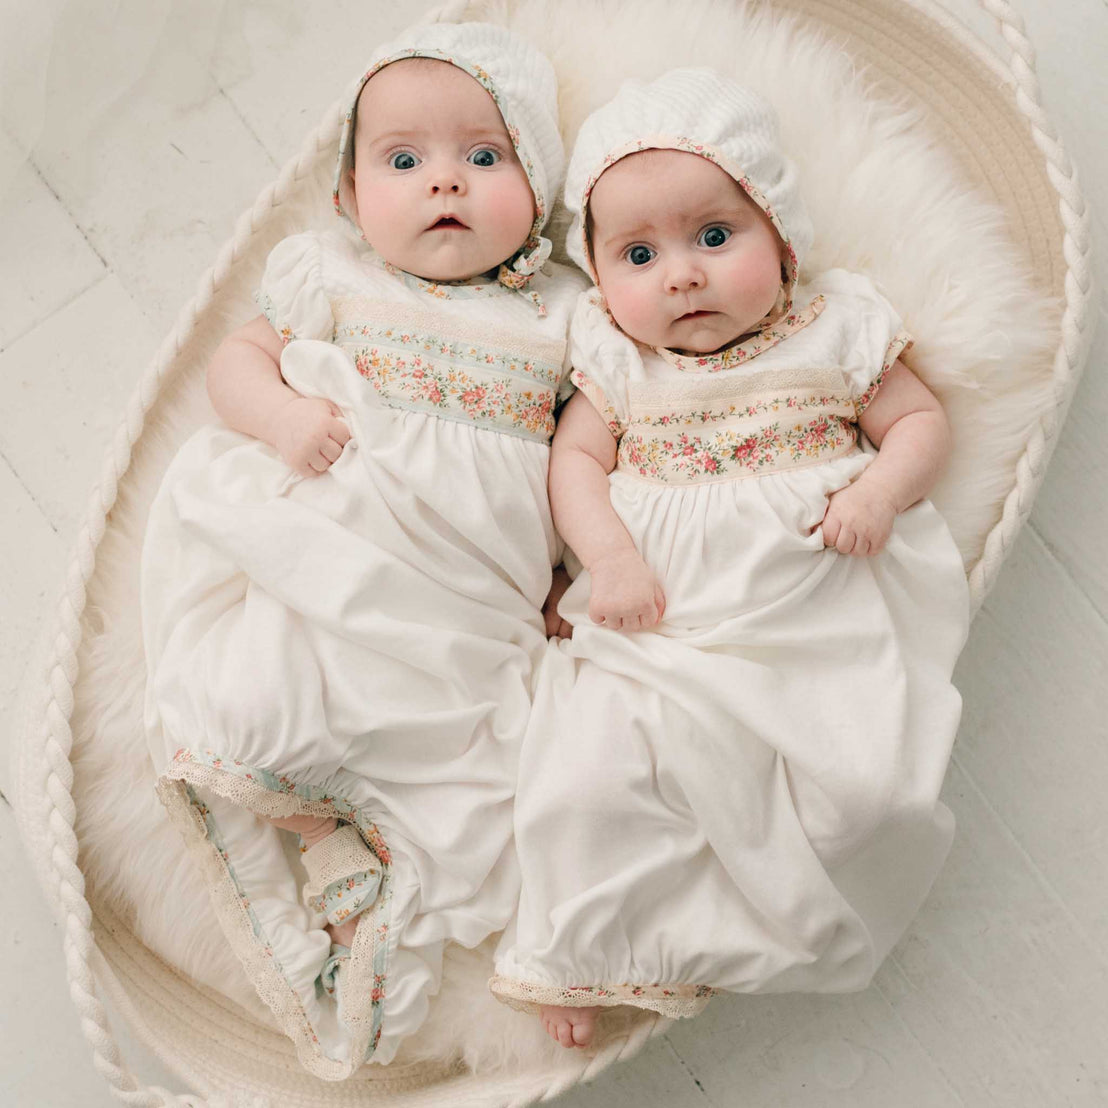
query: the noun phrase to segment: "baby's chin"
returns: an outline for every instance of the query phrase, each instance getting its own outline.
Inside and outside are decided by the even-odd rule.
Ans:
[[[740,331],[733,334],[726,332],[721,335],[719,331],[711,332],[694,332],[688,335],[680,336],[679,340],[671,345],[667,344],[667,349],[682,355],[707,355],[719,353],[739,340],[745,332]]]
[[[436,283],[457,282],[482,277],[495,278],[504,259],[490,262],[488,255],[478,256],[456,252],[448,246],[429,257],[411,258],[411,265],[406,265],[401,261],[389,259],[394,265],[424,280]]]

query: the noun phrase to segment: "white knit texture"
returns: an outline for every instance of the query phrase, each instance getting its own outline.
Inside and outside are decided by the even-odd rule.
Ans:
[[[651,83],[629,79],[610,102],[591,114],[581,126],[567,170],[566,205],[573,217],[565,248],[576,263],[588,271],[584,225],[587,191],[609,157],[633,143],[643,142],[646,148],[673,145],[678,139],[702,145],[712,159],[726,168],[737,167],[768,202],[800,266],[812,242],[813,230],[800,197],[796,167],[778,147],[778,124],[775,109],[764,97],[706,68],[673,69]]]

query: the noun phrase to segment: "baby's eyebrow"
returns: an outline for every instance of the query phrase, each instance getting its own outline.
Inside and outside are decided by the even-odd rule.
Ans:
[[[369,138],[367,144],[372,149],[399,143],[416,141],[432,134],[435,129],[431,127],[410,127],[386,132]],[[481,127],[472,129],[461,128],[454,132],[456,137],[467,142],[484,141],[491,141],[510,145],[510,140],[506,133],[489,128]]]
[[[617,227],[616,230],[602,238],[601,245],[607,247],[617,242],[626,242],[638,238],[647,237],[656,229],[654,224],[648,222],[640,224],[630,225],[626,227]]]

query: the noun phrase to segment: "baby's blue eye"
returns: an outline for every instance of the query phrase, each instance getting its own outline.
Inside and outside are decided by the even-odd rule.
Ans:
[[[649,247],[640,244],[632,246],[627,252],[626,256],[629,262],[635,266],[642,266],[650,262],[655,257],[655,252]]]
[[[419,159],[412,153],[405,151],[401,151],[390,156],[389,161],[390,167],[399,170],[408,170],[413,168],[420,163]]]
[[[490,167],[501,160],[501,155],[495,149],[489,148],[481,148],[471,153],[468,159],[472,164],[481,167]]]
[[[713,226],[705,229],[698,238],[698,244],[710,248],[716,248],[723,245],[731,236],[731,232],[726,228],[719,226]]]

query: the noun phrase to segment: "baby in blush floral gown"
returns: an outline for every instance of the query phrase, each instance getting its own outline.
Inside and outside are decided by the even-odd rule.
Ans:
[[[792,163],[778,150],[775,114],[764,98],[702,69],[674,70],[650,84],[631,82],[582,125],[567,176],[570,252],[596,283],[579,301],[570,334],[575,384],[554,436],[550,483],[555,522],[581,565],[558,609],[574,633],[547,650],[521,760],[515,824],[523,882],[519,915],[499,948],[492,991],[507,1003],[539,1013],[548,1032],[564,1046],[588,1046],[600,1007],[631,1004],[677,1018],[698,1013],[714,992],[849,991],[865,987],[924,899],[949,849],[954,820],[938,798],[961,710],[950,676],[968,628],[968,593],[960,557],[942,517],[926,499],[951,444],[939,401],[899,358],[912,344],[896,312],[866,276],[834,269],[798,284],[798,269],[812,236]]]

